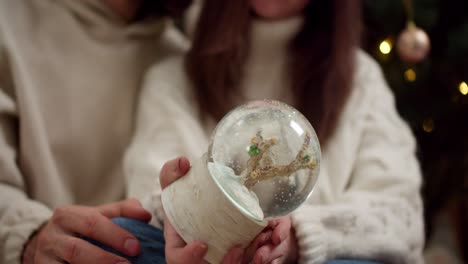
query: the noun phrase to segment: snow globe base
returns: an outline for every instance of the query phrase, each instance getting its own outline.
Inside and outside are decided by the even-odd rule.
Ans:
[[[190,170],[187,175],[167,187],[162,193],[162,201],[165,212],[168,219],[185,242],[189,243],[196,240],[201,240],[208,244],[208,251],[204,259],[212,264],[221,262],[224,256],[232,247],[236,246],[247,247],[250,243],[264,228],[268,221],[255,219],[250,217],[239,209],[218,186],[220,179],[213,179],[212,174],[213,170],[209,170],[206,155],[193,162]],[[240,193],[241,196],[246,193]],[[231,180],[227,182],[231,184]],[[233,190],[237,190],[236,186]]]

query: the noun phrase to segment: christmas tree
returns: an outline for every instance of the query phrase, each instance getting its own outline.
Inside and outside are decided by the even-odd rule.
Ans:
[[[425,204],[426,233],[429,238],[434,231],[434,215],[449,203],[456,202],[456,219],[455,223],[467,223],[468,207],[468,0],[446,0],[442,1],[430,0],[397,1],[393,0],[364,0],[364,35],[363,46],[382,66],[385,76],[396,97],[398,110],[412,128],[418,142],[418,153],[424,177],[423,196]],[[408,20],[412,20],[421,29],[426,32],[430,40],[430,51],[423,59],[414,61],[397,48],[403,31],[407,28]],[[468,255],[468,233],[464,224],[459,224],[457,227],[459,251]],[[464,256],[466,262],[468,256]]]

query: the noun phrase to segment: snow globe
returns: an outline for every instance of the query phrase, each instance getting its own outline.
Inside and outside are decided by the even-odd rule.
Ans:
[[[312,192],[319,174],[320,158],[320,145],[315,132],[308,120],[297,110],[279,101],[264,100],[250,102],[236,108],[230,112],[220,121],[212,134],[211,143],[206,154],[199,159],[192,162],[192,167],[187,175],[167,187],[162,194],[162,202],[168,219],[184,240],[188,243],[195,240],[202,240],[208,244],[208,252],[204,259],[211,263],[220,263],[227,252],[234,246],[246,247],[265,226],[269,220],[289,214],[305,202]]]

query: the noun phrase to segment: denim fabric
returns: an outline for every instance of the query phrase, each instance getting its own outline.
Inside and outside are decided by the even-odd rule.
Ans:
[[[357,260],[334,260],[332,261],[327,262],[324,264],[382,264],[380,263],[371,261]]]
[[[109,247],[95,241],[89,240],[92,243],[110,252],[128,259],[133,264],[161,264],[165,263],[165,246],[163,232],[160,230],[146,223],[137,220],[126,218],[114,218],[112,221],[130,232],[140,241],[141,251],[139,255],[135,257],[129,257],[122,254]]]
[[[130,257],[122,255],[111,248],[95,241],[89,240],[92,243],[108,251],[126,258],[133,264],[160,264],[165,263],[164,238],[162,231],[146,223],[127,218],[116,218],[111,220],[131,233],[140,240],[141,250],[140,256],[134,257]],[[380,264],[376,262],[359,260],[334,260],[324,263],[327,264]]]

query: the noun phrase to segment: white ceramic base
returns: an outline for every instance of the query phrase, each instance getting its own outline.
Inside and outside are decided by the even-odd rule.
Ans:
[[[261,232],[266,225],[266,221],[259,222],[252,219],[243,214],[223,193],[218,187],[210,175],[207,168],[206,157],[204,156],[198,160],[193,161],[192,166],[188,174],[167,187],[162,193],[162,203],[167,217],[181,237],[188,243],[197,240],[205,241],[208,245],[208,251],[204,259],[213,264],[221,262],[224,256],[232,247],[236,246],[247,247],[256,235]]]

